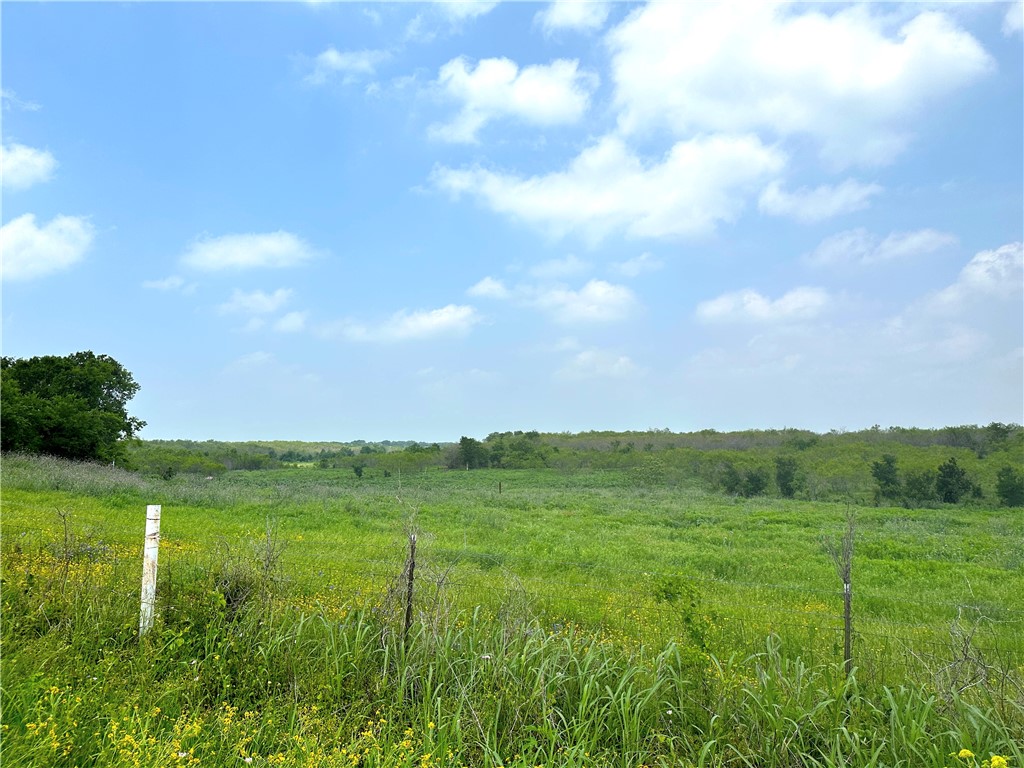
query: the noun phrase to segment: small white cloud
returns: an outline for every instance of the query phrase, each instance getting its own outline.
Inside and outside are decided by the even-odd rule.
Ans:
[[[254,316],[249,318],[245,325],[240,330],[244,333],[252,333],[263,329],[266,325],[266,320],[261,317]]]
[[[378,50],[339,51],[331,46],[316,57],[313,71],[305,78],[306,82],[312,85],[321,85],[327,82],[332,76],[340,76],[345,83],[352,82],[359,77],[373,75],[376,71],[377,66],[389,59],[391,55],[388,51]]]
[[[489,298],[503,300],[510,297],[511,293],[500,280],[487,276],[468,289],[467,294],[474,297]]]
[[[759,209],[765,213],[777,216],[787,216],[806,223],[816,222],[867,208],[871,197],[882,192],[883,188],[876,184],[864,184],[852,179],[848,179],[836,186],[822,185],[813,189],[803,188],[791,193],[783,190],[779,182],[771,182],[759,198]]]
[[[969,303],[1019,297],[1024,293],[1024,245],[1018,242],[1004,245],[999,248],[977,253],[961,271],[954,283],[926,300],[925,308],[945,312],[962,311]]]
[[[583,381],[601,378],[606,379],[629,379],[634,378],[641,374],[640,368],[627,356],[600,349],[588,349],[579,352],[570,359],[567,364],[556,372],[556,378],[574,381]]]
[[[548,65],[534,65],[520,69],[516,63],[506,58],[483,59],[473,68],[464,56],[451,60],[441,67],[436,85],[448,97],[463,104],[460,113],[449,123],[430,126],[429,133],[432,138],[455,143],[472,143],[477,141],[477,133],[487,123],[497,118],[511,117],[531,124],[545,126],[574,123],[581,118],[588,108],[590,95],[597,85],[596,76],[579,70],[577,61],[560,59]]]
[[[247,314],[267,314],[275,312],[285,305],[290,299],[293,292],[289,289],[281,288],[269,294],[259,290],[247,292],[237,289],[233,291],[230,300],[219,306],[218,311],[222,314],[242,313]]]
[[[485,15],[490,12],[499,4],[499,0],[441,0],[433,4],[444,16],[454,23],[457,23]]]
[[[282,231],[264,234],[240,234],[198,239],[191,244],[181,260],[184,265],[202,271],[238,270],[253,268],[283,268],[296,266],[312,259],[316,254],[310,245],[296,235]]]
[[[756,136],[705,136],[677,143],[660,162],[646,163],[629,150],[621,138],[610,134],[579,154],[565,171],[524,178],[477,168],[461,170],[436,167],[431,176],[433,185],[457,198],[464,193],[478,197],[493,210],[563,235],[576,231],[593,243],[618,230],[635,237],[675,237],[701,235],[713,231],[719,222],[735,220],[743,208],[746,194],[782,167],[786,158],[776,149],[764,146]]]
[[[274,325],[274,330],[286,333],[293,333],[302,331],[306,327],[307,312],[294,311],[286,314],[277,321]]]
[[[644,253],[636,257],[612,265],[612,270],[617,273],[625,277],[632,278],[636,278],[642,274],[660,270],[665,265],[662,261],[655,258],[648,253]]]
[[[231,372],[262,367],[274,361],[274,356],[270,353],[260,350],[242,356],[228,363],[224,371]]]
[[[583,323],[607,323],[624,319],[634,310],[638,302],[633,292],[625,286],[611,284],[601,280],[591,280],[578,291],[564,288],[541,289],[532,296],[532,304],[548,312],[559,322],[568,324]]]
[[[831,302],[831,297],[825,289],[813,287],[797,287],[774,301],[753,290],[749,289],[724,294],[714,299],[699,304],[696,310],[697,319],[705,323],[762,322],[769,323],[811,319],[822,313]]]
[[[577,275],[588,270],[591,265],[572,254],[562,259],[554,259],[535,265],[529,269],[529,274],[534,277],[546,280],[552,280]]]
[[[4,280],[29,280],[43,277],[68,268],[81,260],[93,242],[94,228],[87,218],[61,215],[54,218],[41,228],[36,226],[34,214],[23,214],[4,225],[0,230],[0,241],[3,245],[2,274]]]
[[[1024,28],[1024,2],[1021,0],[1015,0],[1010,3],[1003,20],[1002,27],[1002,31],[1005,36],[1011,36],[1015,34],[1020,34]]]
[[[343,321],[326,326],[321,329],[321,334],[330,337],[340,336],[352,341],[369,342],[395,342],[426,339],[444,336],[459,336],[467,334],[480,318],[474,307],[466,305],[448,305],[439,309],[416,311],[401,310],[376,327],[350,321]]]
[[[594,32],[603,26],[610,12],[610,3],[597,0],[556,0],[535,15],[535,22],[540,25],[545,34],[549,35],[564,30],[584,32]]]
[[[905,260],[935,252],[956,244],[957,240],[953,235],[930,229],[892,233],[883,239],[871,234],[864,227],[842,232],[825,239],[806,259],[809,263],[820,266],[868,265]]]
[[[184,288],[186,282],[181,276],[173,275],[162,279],[142,281],[143,288],[161,291],[174,291]]]
[[[36,103],[20,99],[13,90],[7,89],[0,89],[0,101],[2,101],[2,108],[6,110],[14,108],[24,111],[37,111],[41,109],[41,105]]]
[[[38,183],[48,181],[59,164],[50,152],[33,148],[21,144],[13,143],[0,146],[0,174],[3,189],[17,190],[26,189]]]

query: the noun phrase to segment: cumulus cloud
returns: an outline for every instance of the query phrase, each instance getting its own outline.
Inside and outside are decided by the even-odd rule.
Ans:
[[[230,299],[218,308],[221,314],[241,313],[246,314],[267,314],[275,312],[285,305],[290,299],[293,292],[289,289],[281,288],[269,294],[259,290],[247,292],[237,289],[233,291]]]
[[[341,77],[344,82],[352,82],[361,76],[370,76],[374,74],[377,66],[390,58],[390,52],[383,50],[377,50],[339,51],[333,47],[329,47],[315,58],[313,71],[304,79],[311,85],[322,85],[335,76]]]
[[[301,332],[306,327],[307,312],[294,311],[286,314],[276,321],[274,325],[274,330],[285,333]]]
[[[806,257],[807,262],[819,266],[861,265],[865,266],[888,262],[907,260],[938,251],[956,244],[956,236],[932,229],[924,229],[906,232],[894,232],[882,239],[863,228],[858,228],[838,233],[823,240],[813,252]]]
[[[17,190],[26,189],[38,183],[48,181],[59,164],[50,152],[15,143],[0,145],[0,174],[3,189]]]
[[[802,188],[794,192],[786,192],[778,181],[770,183],[760,196],[758,206],[762,212],[772,215],[789,217],[805,223],[815,222],[865,209],[869,204],[870,198],[882,192],[883,188],[876,184],[864,184],[852,179],[848,179],[835,186],[822,185],[813,189]]]
[[[186,281],[180,276],[176,275],[172,275],[165,278],[152,280],[143,281],[142,287],[146,289],[162,291],[166,292],[173,291],[178,291],[189,292],[190,289],[194,289],[195,285],[186,285]]]
[[[478,131],[490,121],[501,118],[513,118],[530,124],[544,126],[574,123],[580,119],[588,108],[590,95],[597,83],[597,76],[580,71],[576,60],[558,59],[547,65],[534,65],[520,69],[516,63],[506,58],[482,59],[474,68],[464,56],[448,62],[441,67],[436,85],[449,98],[462,104],[461,110],[450,123],[432,125],[429,130],[431,138],[458,143],[476,143]]]
[[[657,0],[634,11],[608,35],[620,128],[628,134],[666,128],[680,136],[709,131],[742,132],[767,130],[779,137],[808,136],[817,143],[822,157],[833,167],[890,163],[910,141],[912,119],[942,99],[994,69],[994,62],[978,41],[942,12],[928,10],[917,14],[897,30],[888,29],[888,21],[868,4],[835,9],[800,9],[784,3],[695,3]]]
[[[996,249],[983,251],[976,254],[961,271],[954,283],[927,299],[925,306],[930,309],[946,312],[963,310],[972,303],[1021,297],[1024,293],[1024,245],[1018,242],[1004,245]]]
[[[1024,2],[1021,0],[1013,0],[1008,7],[1002,23],[1002,31],[1005,36],[1011,36],[1015,34],[1020,34],[1024,28]]]
[[[714,299],[700,303],[696,311],[697,318],[703,323],[722,323],[745,322],[768,323],[811,319],[822,313],[830,305],[831,297],[823,288],[801,286],[790,291],[777,299],[772,300],[753,290],[749,289],[724,294]]]
[[[535,265],[529,269],[529,275],[541,279],[557,279],[577,275],[589,269],[589,263],[571,254],[562,259],[554,259]]]
[[[451,304],[438,309],[417,311],[401,310],[376,326],[346,320],[323,327],[320,332],[327,337],[341,337],[352,341],[367,342],[396,342],[427,339],[444,336],[459,336],[467,334],[481,319],[473,306]]]
[[[643,253],[640,255],[632,258],[625,261],[616,263],[612,265],[612,270],[617,273],[625,277],[636,278],[642,274],[660,270],[665,265],[662,261],[655,258],[648,253]]]
[[[544,288],[532,293],[531,302],[537,307],[550,313],[556,321],[567,324],[588,323],[606,323],[621,320],[628,316],[638,304],[635,295],[628,287],[612,284],[602,280],[591,280],[578,290],[559,287]]]
[[[602,28],[610,12],[610,3],[596,0],[555,0],[535,15],[535,20],[541,27],[545,34],[550,35],[564,30],[584,32],[592,32]]]
[[[82,259],[94,240],[94,228],[87,218],[61,215],[50,220],[46,225],[38,227],[33,214],[24,214],[5,224],[0,230],[0,240],[3,244],[2,273],[4,281],[23,281],[43,277],[67,269]]]
[[[511,292],[500,280],[487,276],[472,286],[467,290],[467,294],[474,297],[498,299],[506,299],[511,296]]]
[[[499,0],[440,0],[433,5],[440,10],[444,16],[454,23],[460,22],[482,16],[490,12],[499,4]]]
[[[206,237],[198,239],[191,244],[181,260],[184,265],[202,271],[241,270],[252,268],[285,268],[299,265],[312,259],[316,254],[312,247],[296,235],[283,231],[263,234],[235,234],[212,238]]]
[[[606,379],[630,379],[639,376],[643,371],[627,356],[600,349],[586,349],[577,353],[560,369],[556,373],[557,378],[574,381],[583,381],[601,378]]]
[[[431,175],[434,186],[457,197],[464,193],[476,197],[493,210],[561,235],[576,231],[590,241],[597,241],[618,230],[632,237],[677,237],[707,234],[720,222],[734,220],[743,208],[745,195],[784,165],[784,156],[776,149],[765,146],[754,136],[703,136],[675,144],[660,162],[646,163],[628,149],[620,137],[608,135],[581,152],[564,171],[525,178],[476,167],[458,170],[438,166]]]

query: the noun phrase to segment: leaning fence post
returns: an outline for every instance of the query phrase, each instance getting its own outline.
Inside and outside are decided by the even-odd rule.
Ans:
[[[141,600],[139,634],[140,638],[152,628],[156,598],[157,568],[161,505],[148,505],[147,508],[141,594]]]
[[[413,618],[414,573],[415,567],[416,542],[417,538],[415,533],[410,533],[409,540],[409,555],[407,573],[407,591],[403,641],[407,641]]]

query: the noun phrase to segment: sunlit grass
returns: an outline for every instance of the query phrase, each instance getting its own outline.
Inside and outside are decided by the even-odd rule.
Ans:
[[[728,499],[691,487],[637,488],[624,473],[436,472],[359,482],[351,472],[306,469],[227,474],[214,480],[146,480],[106,467],[7,456],[2,470],[3,765],[373,765],[377,766],[900,765],[953,766],[961,749],[1020,767],[1024,723],[1021,543],[1024,523],[1013,511],[859,509],[854,573],[856,675],[842,675],[841,591],[820,537],[840,535],[846,510],[843,505]],[[163,503],[157,626],[141,644],[136,638],[145,504]],[[409,529],[419,533],[414,627],[403,643],[401,578]]]

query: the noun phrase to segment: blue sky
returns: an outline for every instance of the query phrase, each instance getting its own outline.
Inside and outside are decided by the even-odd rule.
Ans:
[[[18,357],[91,350],[118,358],[143,387],[132,406],[150,439],[454,440],[501,430],[836,428],[1024,421],[1024,279],[1022,275],[1024,96],[1020,2],[979,4],[415,3],[296,3],[5,3],[2,10],[3,167],[3,354]]]

